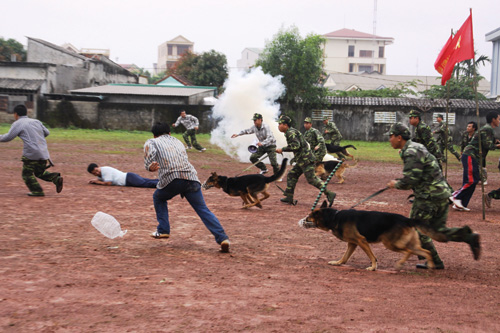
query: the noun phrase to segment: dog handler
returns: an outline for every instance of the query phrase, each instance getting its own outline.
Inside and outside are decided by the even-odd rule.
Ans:
[[[423,145],[410,140],[410,133],[408,128],[401,123],[395,123],[388,132],[391,146],[395,149],[400,149],[400,155],[404,163],[403,172],[403,178],[396,180],[392,180],[386,185],[390,188],[405,190],[412,189],[415,197],[410,214],[410,218],[415,218],[427,223],[436,233],[434,239],[441,242],[464,242],[470,245],[475,261],[480,258],[480,237],[467,226],[460,228],[447,228],[446,223],[449,206],[448,200],[451,190],[443,176],[437,160]],[[444,269],[444,264],[438,254],[431,238],[419,232],[422,248],[431,252],[436,269]],[[423,264],[417,264],[417,268],[427,269],[427,263]]]
[[[306,141],[300,132],[291,126],[291,119],[287,116],[280,117],[278,127],[280,132],[284,133],[287,143],[286,147],[276,149],[276,153],[289,152],[293,152],[294,156],[295,164],[287,175],[287,186],[284,192],[285,197],[280,199],[280,201],[289,204],[293,204],[293,197],[296,184],[300,176],[304,174],[309,184],[310,184],[321,190],[324,183],[315,175],[315,164],[316,160]],[[325,193],[331,206],[336,196],[335,192],[325,190]]]
[[[325,142],[325,144],[329,144],[337,146],[340,146],[340,142],[342,139],[342,135],[333,121],[330,121],[331,117],[327,116],[324,116],[323,119],[324,128],[323,131],[323,135]],[[338,152],[337,151],[337,155],[340,159],[344,159],[346,158],[342,153]]]
[[[22,173],[22,177],[26,185],[30,191],[29,196],[44,196],[43,190],[35,177],[39,178],[45,181],[54,183],[56,186],[56,192],[59,193],[63,190],[63,177],[58,173],[51,173],[45,170],[52,166],[45,138],[51,133],[39,120],[27,118],[27,108],[21,104],[14,107],[14,116],[15,120],[8,133],[0,136],[0,142],[8,142],[19,136],[24,143],[22,159],[23,164]]]
[[[154,172],[159,170],[157,190],[153,193],[153,201],[157,219],[159,224],[156,230],[150,235],[155,238],[169,238],[170,234],[170,229],[168,205],[168,201],[179,194],[186,199],[201,219],[207,228],[214,236],[216,241],[221,247],[221,252],[229,252],[229,248],[230,244],[229,239],[216,216],[212,213],[206,205],[201,190],[201,185],[197,177],[197,173],[195,169],[190,163],[185,149],[182,143],[177,139],[171,136],[168,124],[164,123],[156,123],[151,130],[155,139],[148,139],[144,146],[144,162],[146,170]]]
[[[260,174],[264,174],[268,172],[267,168],[263,162],[256,163],[263,155],[267,153],[271,164],[272,165],[274,174],[278,173],[280,168],[277,161],[276,152],[276,141],[272,132],[268,125],[263,123],[263,118],[261,114],[255,113],[252,119],[254,122],[254,126],[244,130],[237,134],[233,134],[230,138],[235,138],[242,135],[250,134],[254,133],[259,141],[257,144],[258,149],[257,152],[251,154],[250,160],[253,164],[257,163],[256,167],[260,169]]]
[[[314,154],[317,162],[322,162],[324,157],[326,154],[326,147],[324,138],[318,130],[312,127],[312,121],[311,117],[306,117],[304,120],[304,127],[306,130],[304,134],[304,138],[310,145],[311,151],[312,149]]]

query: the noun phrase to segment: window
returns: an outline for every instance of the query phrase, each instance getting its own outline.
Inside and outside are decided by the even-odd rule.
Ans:
[[[392,124],[396,122],[396,112],[374,112],[374,123],[381,123]]]
[[[456,114],[454,113],[450,113],[449,111],[448,116],[448,124],[451,125],[455,125],[456,123]],[[433,113],[433,124],[437,124],[437,116],[438,114],[442,114],[444,117],[444,119],[442,120],[446,121],[446,118],[447,116],[445,112],[435,112],[437,113]]]
[[[354,45],[349,45],[348,48],[348,57],[354,57],[355,52],[355,48]]]
[[[379,66],[379,72],[380,74],[384,74],[384,66],[385,65],[381,64]]]
[[[189,52],[189,46],[187,45],[177,45],[177,55],[181,55],[187,52],[188,50]]]
[[[359,65],[358,70],[360,72],[364,72],[371,73],[372,71],[372,66],[370,65]]]
[[[365,58],[369,58],[373,57],[374,52],[371,50],[360,50],[360,54],[359,56],[363,58],[363,57]]]
[[[380,58],[384,58],[385,47],[383,46],[379,46],[379,52],[378,57]]]
[[[168,50],[168,55],[172,55],[173,53],[173,45],[169,45],[167,46]]]
[[[324,116],[328,116],[331,121],[333,118],[333,110],[313,110],[312,113],[312,120],[315,121],[322,121]]]
[[[352,72],[354,72],[354,65],[355,64],[351,63],[349,65],[349,70],[350,74]]]

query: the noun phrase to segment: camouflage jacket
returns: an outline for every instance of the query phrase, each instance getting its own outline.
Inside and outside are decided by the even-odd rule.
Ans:
[[[469,136],[469,133],[466,131],[465,130],[462,134],[461,141],[461,152],[463,152],[465,148],[470,142],[471,141],[473,136]]]
[[[489,150],[493,150],[496,149],[494,131],[490,124],[485,124],[487,125],[482,126],[479,131],[481,134],[481,147],[484,158],[487,155]],[[469,143],[465,148],[463,152],[464,155],[468,155],[474,158],[479,162],[479,136],[477,132],[476,132],[472,139]]]
[[[437,159],[421,144],[408,140],[402,149],[400,155],[404,163],[403,174],[403,178],[397,181],[394,188],[405,190],[412,189],[416,198],[427,200],[438,200],[448,198],[451,194],[451,189],[447,183],[443,176]]]
[[[436,141],[442,153],[444,152],[445,148],[446,134],[446,123],[443,121],[433,133],[437,135],[436,140]],[[447,135],[448,143],[447,147],[453,144],[453,139],[451,130],[448,124],[448,133]]]
[[[415,132],[415,136],[412,140],[417,143],[424,145],[428,151],[433,155],[440,161],[442,158],[442,154],[437,143],[432,134],[430,127],[421,121],[420,121],[416,128]]]
[[[337,143],[341,141],[342,140],[342,136],[340,132],[336,126],[334,122],[329,121],[324,127],[323,132],[323,136],[325,140],[325,143]]]
[[[326,154],[326,148],[325,141],[323,137],[320,132],[316,129],[311,127],[311,128],[304,133],[304,139],[310,144],[310,148],[318,162],[322,161],[324,157]],[[318,147],[317,151],[315,148]]]
[[[315,158],[307,142],[304,138],[302,134],[296,128],[290,127],[285,133],[285,137],[287,142],[287,146],[282,148],[283,152],[293,152],[294,156],[293,160],[294,160],[297,165],[301,167],[311,163],[315,163]]]
[[[186,115],[185,119],[181,116],[178,117],[174,125],[174,127],[180,126],[178,125],[181,124],[188,130],[194,129],[195,127],[199,127],[199,119],[192,115]]]

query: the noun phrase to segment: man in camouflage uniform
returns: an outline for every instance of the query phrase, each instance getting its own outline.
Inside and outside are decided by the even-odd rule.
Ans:
[[[477,132],[473,138],[463,151],[461,159],[463,167],[463,184],[461,188],[453,193],[450,199],[454,204],[453,208],[460,211],[471,211],[467,207],[471,198],[480,179],[479,162],[479,140],[481,140],[481,147],[483,156],[486,156],[489,150],[500,148],[500,141],[495,138],[493,128],[500,126],[500,117],[499,113],[495,111],[491,111],[486,116],[487,124],[481,127],[478,134]]]
[[[276,149],[276,152],[280,154],[283,152],[293,152],[294,156],[295,164],[287,175],[287,186],[284,192],[285,197],[280,199],[280,201],[289,204],[293,204],[294,200],[293,201],[294,190],[300,176],[304,174],[309,184],[321,189],[324,184],[315,174],[315,158],[305,139],[299,131],[291,126],[291,119],[287,116],[282,116],[279,120],[279,127],[280,132],[284,133],[287,141],[287,146],[285,147]],[[325,193],[331,207],[336,195],[334,192],[325,189]]]
[[[182,136],[187,146],[187,149],[192,149],[192,146],[200,152],[204,152],[206,149],[201,146],[197,141],[196,136],[196,132],[199,126],[199,119],[192,115],[187,115],[185,111],[183,110],[178,118],[174,124],[172,124],[172,127],[176,127],[182,124],[186,129]]]
[[[310,148],[315,156],[317,162],[322,162],[324,157],[326,154],[326,150],[325,141],[323,137],[320,132],[316,129],[312,127],[312,121],[311,117],[306,117],[304,120],[304,127],[306,130],[304,134],[305,140],[310,144]]]
[[[477,124],[473,121],[472,121],[467,124],[466,132],[465,130],[462,134],[461,141],[461,152],[462,154],[465,148],[468,144],[469,144],[478,128]]]
[[[395,149],[400,149],[400,155],[404,163],[403,178],[396,180],[392,180],[386,185],[390,188],[405,190],[412,189],[415,196],[410,213],[410,218],[418,219],[426,223],[433,231],[434,239],[441,242],[464,242],[470,245],[475,260],[479,260],[480,252],[480,237],[467,226],[460,228],[447,228],[446,223],[449,206],[448,198],[451,193],[451,189],[444,178],[436,158],[421,144],[413,142],[410,138],[410,133],[407,127],[400,123],[395,123],[389,131],[391,146]],[[419,233],[423,249],[430,250],[436,269],[444,269],[444,265],[438,254],[430,237]],[[428,269],[427,264],[417,264],[417,268]]]
[[[267,154],[273,169],[274,174],[277,174],[280,168],[277,161],[276,150],[276,141],[272,132],[268,125],[263,123],[263,118],[261,114],[255,113],[252,119],[254,121],[254,125],[247,129],[240,131],[240,133],[231,135],[231,138],[235,138],[238,136],[255,133],[258,140],[257,146],[258,150],[250,155],[250,161],[254,164],[265,154]],[[260,174],[264,174],[268,172],[266,165],[262,162],[256,163],[256,167],[260,169]]]
[[[492,191],[491,190],[488,194],[484,194],[485,203],[488,208],[491,208],[491,203],[492,199],[496,199],[496,200],[500,199],[500,188],[497,189]],[[500,170],[500,158],[498,164],[499,172]]]
[[[447,157],[445,153],[445,148],[456,157],[459,162],[460,160],[460,154],[454,149],[453,144],[452,134],[450,129],[444,121],[443,123],[444,117],[442,114],[438,114],[437,117],[438,127],[433,133],[437,135],[437,142],[441,152],[443,156],[444,161],[447,161]],[[445,145],[446,140],[448,143]],[[447,131],[447,136],[446,134]]]
[[[63,190],[63,177],[58,173],[51,173],[46,170],[52,165],[45,138],[51,133],[39,120],[27,118],[27,108],[21,104],[14,107],[14,116],[15,120],[8,133],[0,136],[0,142],[8,142],[19,136],[23,142],[23,154],[21,159],[23,163],[22,173],[22,177],[26,185],[30,191],[29,196],[35,196],[40,197],[45,195],[42,188],[35,177],[39,178],[45,181],[54,183],[56,186],[56,192],[59,193]]]
[[[409,114],[409,121],[411,125],[415,127],[415,136],[411,141],[424,145],[429,152],[437,159],[441,168],[442,155],[436,141],[432,136],[432,132],[429,126],[424,123],[421,119],[421,115],[419,111],[415,110],[411,110]]]
[[[331,117],[327,116],[324,116],[323,119],[324,128],[323,131],[323,135],[325,142],[325,144],[330,144],[334,145],[339,146],[342,139],[342,135],[333,121],[329,121]],[[338,152],[336,154],[340,159],[344,159],[346,158],[342,153]]]

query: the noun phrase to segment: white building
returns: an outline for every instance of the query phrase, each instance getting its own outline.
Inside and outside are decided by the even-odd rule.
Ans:
[[[394,39],[391,37],[383,37],[361,32],[351,29],[341,29],[321,36],[326,39],[324,46],[324,68],[327,73],[342,72],[340,73],[371,72],[386,73],[386,67],[385,46],[393,43]]]
[[[157,73],[166,71],[167,68],[169,68],[179,60],[182,55],[188,51],[193,52],[194,48],[194,43],[188,40],[184,36],[179,35],[173,39],[162,44],[158,48],[158,54]]]
[[[242,51],[242,55],[241,59],[237,60],[237,68],[240,69],[245,69],[247,70],[254,66],[259,57],[263,50],[262,48],[246,48]]]
[[[493,49],[491,61],[491,69],[492,67],[491,76],[491,83],[490,98],[497,98],[500,94],[500,28],[496,29],[486,34],[486,41],[491,41],[493,45]]]

